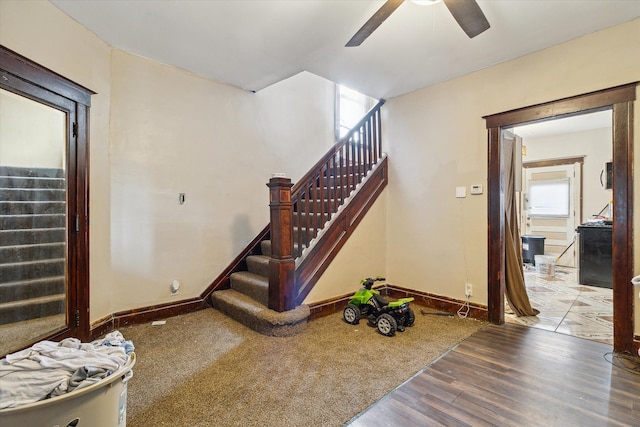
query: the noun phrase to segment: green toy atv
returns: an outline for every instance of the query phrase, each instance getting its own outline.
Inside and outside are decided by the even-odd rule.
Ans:
[[[379,291],[371,288],[375,281],[383,281],[387,279],[380,277],[363,279],[360,283],[364,286],[352,296],[348,304],[343,311],[343,317],[346,322],[350,324],[358,324],[361,318],[365,316],[372,325],[375,325],[380,333],[386,336],[393,336],[398,331],[403,332],[405,328],[414,324],[415,318],[415,314],[408,304],[415,298],[402,298],[396,301],[387,301],[381,296]]]

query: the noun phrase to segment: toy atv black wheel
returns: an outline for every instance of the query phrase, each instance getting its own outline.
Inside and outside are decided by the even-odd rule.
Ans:
[[[383,313],[377,318],[376,323],[377,328],[380,333],[386,336],[391,336],[395,335],[397,328],[397,323],[395,319],[390,315],[386,313]]]
[[[358,324],[361,317],[361,313],[359,308],[353,304],[348,304],[343,311],[343,317],[346,322],[350,324]]]
[[[405,316],[405,320],[404,325],[408,327],[413,326],[413,325],[415,321],[415,315],[412,309],[408,309],[408,310]]]

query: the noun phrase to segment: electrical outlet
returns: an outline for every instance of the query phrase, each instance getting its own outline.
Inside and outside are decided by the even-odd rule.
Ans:
[[[170,288],[170,294],[171,296],[176,295],[179,293],[180,283],[178,280],[175,280],[171,283]]]
[[[465,283],[465,296],[469,297],[473,295],[473,287],[471,283]]]

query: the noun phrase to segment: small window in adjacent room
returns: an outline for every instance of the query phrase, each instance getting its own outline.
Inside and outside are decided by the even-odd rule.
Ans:
[[[570,186],[569,179],[554,179],[552,180],[547,180],[531,181],[529,200],[529,215],[532,217],[569,217],[570,195]]]
[[[347,87],[342,85],[336,85],[336,139],[338,140],[343,137],[361,120],[377,101],[374,99]]]

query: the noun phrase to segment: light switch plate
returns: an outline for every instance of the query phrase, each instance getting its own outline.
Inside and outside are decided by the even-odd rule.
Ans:
[[[466,187],[456,187],[456,197],[458,198],[462,198],[466,197]]]

